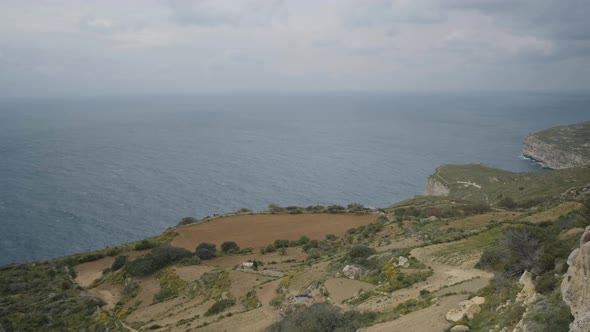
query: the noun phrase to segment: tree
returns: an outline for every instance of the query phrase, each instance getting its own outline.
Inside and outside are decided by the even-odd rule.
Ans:
[[[221,251],[225,253],[234,253],[239,251],[240,249],[240,247],[233,241],[227,241],[221,244]]]
[[[203,242],[198,245],[195,252],[200,259],[210,259],[214,257],[215,257],[216,249],[216,245],[212,243]]]

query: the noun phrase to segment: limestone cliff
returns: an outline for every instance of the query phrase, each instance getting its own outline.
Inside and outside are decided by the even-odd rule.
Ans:
[[[425,188],[425,195],[432,196],[446,196],[450,193],[450,189],[444,184],[432,176],[430,176],[427,180]]]
[[[545,167],[556,169],[562,169],[582,166],[590,164],[590,122],[586,122],[574,125],[557,127],[552,128],[536,133],[528,135],[524,141],[522,152],[524,156],[542,162]]]
[[[582,236],[580,242],[580,247],[574,250],[568,258],[567,262],[569,266],[567,273],[561,285],[561,292],[565,303],[570,306],[571,312],[575,319],[570,326],[570,332],[585,332],[590,331],[590,226],[587,226]]]

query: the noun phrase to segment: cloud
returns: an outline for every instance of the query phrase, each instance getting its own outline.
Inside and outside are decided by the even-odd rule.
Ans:
[[[270,0],[266,1],[262,0],[236,1],[229,2],[209,0],[188,1],[182,0],[164,0],[163,2],[171,11],[171,20],[176,23],[183,25],[192,25],[209,27],[226,26],[238,27],[245,26],[259,26],[261,27],[271,25],[275,19],[284,19],[286,15],[283,5],[284,5],[284,0]]]
[[[353,90],[395,91],[403,90],[480,89],[590,88],[590,78],[587,74],[590,61],[590,22],[585,17],[590,11],[590,0],[322,0],[112,0],[73,2],[66,0],[40,0],[28,1],[6,0],[0,13],[0,95],[32,94],[165,93],[220,92],[226,91]]]

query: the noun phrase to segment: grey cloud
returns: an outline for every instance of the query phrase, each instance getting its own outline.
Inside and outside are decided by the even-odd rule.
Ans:
[[[429,24],[441,23],[447,19],[446,12],[439,10],[438,6],[434,5],[428,1],[419,0],[411,1],[387,0],[358,0],[355,4],[347,20],[348,24],[363,26],[392,26],[402,23]]]
[[[271,24],[275,18],[284,19],[286,13],[283,6],[284,0],[273,0],[267,1],[255,0],[236,2],[223,2],[211,0],[186,1],[182,0],[166,0],[162,2],[171,10],[171,20],[182,25],[211,26],[209,27],[228,26],[236,27],[243,26],[266,26]]]

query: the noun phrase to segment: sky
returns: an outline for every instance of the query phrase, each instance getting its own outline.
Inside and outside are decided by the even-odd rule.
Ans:
[[[588,90],[590,86],[590,0],[241,0],[86,0],[0,0],[0,97],[226,93],[233,92],[285,92],[294,91],[317,92],[350,91],[379,92],[502,90]]]

